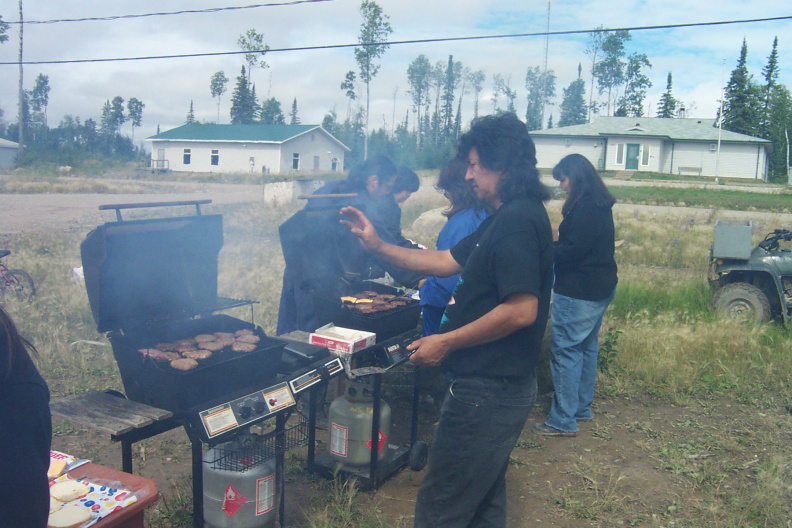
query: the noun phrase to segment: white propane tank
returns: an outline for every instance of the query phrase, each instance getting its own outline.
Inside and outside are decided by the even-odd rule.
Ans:
[[[379,446],[378,460],[382,460],[386,455],[391,423],[391,410],[385,401],[380,401],[379,437],[375,442],[371,441],[373,414],[373,399],[372,388],[366,383],[355,380],[348,383],[345,394],[337,398],[331,403],[329,411],[329,446],[330,456],[337,461],[343,468],[351,471],[364,472],[368,470],[371,459],[371,448]]]
[[[261,528],[274,526],[276,521],[275,508],[275,459],[256,462],[261,452],[241,448],[237,441],[231,441],[211,448],[203,457],[203,481],[204,519],[207,526],[211,528]]]

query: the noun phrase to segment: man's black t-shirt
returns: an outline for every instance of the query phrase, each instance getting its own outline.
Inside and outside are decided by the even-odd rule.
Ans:
[[[545,208],[539,199],[521,196],[504,204],[475,231],[451,249],[452,256],[464,269],[454,292],[454,304],[448,305],[439,332],[447,333],[478,319],[505,301],[509,295],[517,293],[533,294],[539,298],[538,314],[535,323],[496,341],[454,351],[443,361],[443,367],[456,376],[474,376],[520,378],[530,375],[538,361],[548,315],[552,281],[553,247],[551,226]]]

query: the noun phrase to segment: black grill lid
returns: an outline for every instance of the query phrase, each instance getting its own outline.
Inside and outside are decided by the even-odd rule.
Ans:
[[[223,244],[222,215],[200,215],[192,216],[113,222],[107,223],[90,232],[80,246],[87,292],[93,315],[99,331],[126,330],[149,324],[189,318],[210,313],[218,307],[217,284],[219,252]]]

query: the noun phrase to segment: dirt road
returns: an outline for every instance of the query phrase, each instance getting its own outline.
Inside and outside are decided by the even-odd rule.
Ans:
[[[91,229],[102,223],[114,220],[114,211],[99,211],[98,206],[108,204],[160,202],[210,199],[215,204],[228,204],[261,201],[263,196],[263,187],[256,185],[230,184],[169,184],[172,192],[165,194],[160,193],[142,194],[0,194],[0,233],[8,235],[31,231],[66,231]]]

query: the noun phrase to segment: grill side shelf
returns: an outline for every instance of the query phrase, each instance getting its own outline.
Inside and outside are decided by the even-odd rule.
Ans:
[[[94,391],[54,400],[49,404],[52,414],[68,421],[89,427],[95,428],[115,436],[120,436],[135,429],[139,429],[168,418],[173,415],[168,411],[143,405],[118,397],[105,394],[106,398],[97,394],[104,394]],[[146,411],[141,413],[142,407],[146,407]]]

